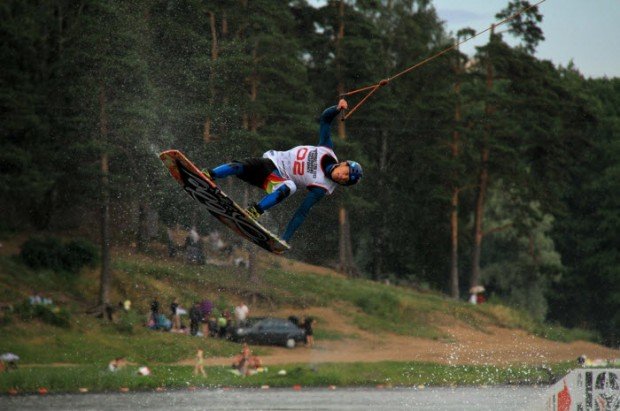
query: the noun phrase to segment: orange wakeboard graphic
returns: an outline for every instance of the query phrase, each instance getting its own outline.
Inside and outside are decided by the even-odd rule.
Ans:
[[[290,248],[286,243],[249,216],[247,212],[226,195],[214,181],[208,178],[190,161],[179,150],[168,150],[161,153],[159,157],[175,179],[190,196],[205,206],[209,212],[221,222],[243,237],[251,241],[262,248],[279,255]]]

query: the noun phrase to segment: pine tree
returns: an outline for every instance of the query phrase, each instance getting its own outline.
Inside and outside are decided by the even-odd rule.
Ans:
[[[615,347],[620,340],[620,321],[618,313],[620,291],[617,280],[619,273],[618,214],[620,199],[618,195],[618,157],[620,145],[619,124],[620,82],[616,79],[586,80],[572,68],[562,70],[563,83],[571,90],[564,96],[563,105],[565,120],[564,143],[579,152],[566,166],[564,172],[569,181],[562,186],[562,207],[555,210],[558,220],[554,230],[554,237],[566,269],[554,282],[548,294],[550,302],[550,318],[570,327],[594,328],[600,333],[607,344]]]
[[[83,10],[77,23],[75,36],[67,47],[71,47],[70,62],[80,69],[70,86],[76,91],[72,97],[76,103],[81,105],[84,118],[83,128],[97,144],[100,167],[99,182],[99,195],[102,262],[98,312],[102,311],[109,304],[111,281],[111,259],[110,248],[112,240],[111,224],[121,222],[110,215],[111,199],[114,194],[123,192],[122,186],[128,181],[145,181],[144,177],[140,178],[141,169],[135,167],[134,161],[139,159],[147,145],[145,140],[151,130],[148,126],[148,76],[142,42],[146,11],[141,2],[129,4],[112,4],[103,1],[89,3]],[[139,191],[135,185],[131,191]]]
[[[507,130],[508,124],[500,124],[499,112],[503,110],[499,105],[501,96],[495,92],[501,90],[503,83],[495,84],[498,79],[496,71],[501,71],[506,66],[506,58],[511,52],[502,41],[500,35],[495,33],[495,26],[493,25],[490,32],[490,40],[488,45],[480,49],[479,57],[485,73],[485,85],[486,93],[484,115],[485,124],[482,130],[480,142],[480,157],[473,230],[474,245],[472,255],[472,269],[470,281],[470,288],[479,285],[480,277],[480,260],[484,229],[483,224],[485,203],[490,181],[491,149],[498,148],[507,154],[512,151],[501,138],[502,130]],[[542,33],[535,24],[543,19],[536,8],[530,8],[521,13],[518,18],[509,21],[509,33],[523,37],[525,44],[524,49],[531,53],[542,38]],[[507,9],[498,14],[498,18],[514,15],[513,10],[522,10],[530,5],[522,1],[510,2]],[[505,97],[503,102],[504,112],[508,111],[509,103]]]
[[[2,111],[1,141],[3,170],[0,179],[0,188],[3,192],[2,198],[11,199],[3,216],[8,224],[31,224],[38,229],[53,228],[56,218],[65,210],[73,210],[73,204],[80,201],[80,197],[88,196],[91,191],[77,181],[86,181],[91,174],[89,168],[76,163],[76,157],[91,148],[78,134],[79,108],[71,101],[71,91],[64,84],[76,70],[68,61],[67,45],[70,41],[82,8],[72,1],[46,1],[38,5],[27,2],[7,1],[0,6],[2,44],[2,82],[0,87]],[[72,189],[77,185],[82,185],[82,195]]]

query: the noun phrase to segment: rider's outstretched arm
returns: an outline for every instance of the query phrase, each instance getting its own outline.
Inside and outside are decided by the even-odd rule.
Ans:
[[[320,118],[320,137],[319,146],[325,146],[333,149],[333,142],[331,138],[331,124],[335,117],[339,114],[341,110],[347,108],[347,102],[343,99],[341,99],[338,105],[330,107],[324,110]]]
[[[318,187],[309,187],[309,191],[305,198],[296,211],[287,226],[285,232],[282,237],[284,241],[288,242],[295,232],[303,222],[307,216],[310,209],[314,205],[324,197],[326,193],[325,189]]]

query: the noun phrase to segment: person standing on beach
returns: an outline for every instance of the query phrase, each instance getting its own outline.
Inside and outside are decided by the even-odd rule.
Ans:
[[[196,356],[196,362],[193,375],[197,375],[199,374],[204,377],[208,376],[207,375],[204,369],[204,352],[200,347],[197,351]]]

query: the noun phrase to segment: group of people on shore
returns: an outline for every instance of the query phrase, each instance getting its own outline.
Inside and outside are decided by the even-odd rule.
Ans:
[[[33,292],[28,298],[28,302],[32,305],[48,305],[50,306],[54,304],[52,299],[49,297],[44,295],[42,292],[38,291],[33,291]]]
[[[233,327],[237,326],[241,326],[245,324],[249,315],[249,309],[244,301],[240,301],[234,308],[230,309],[217,310],[213,305],[210,300],[204,300],[201,302],[195,302],[189,311],[189,335],[196,336],[229,338],[232,332]]]
[[[246,325],[249,317],[250,311],[244,301],[240,300],[238,304],[230,309],[217,309],[209,299],[195,302],[188,311],[181,306],[177,297],[170,303],[170,315],[169,319],[162,311],[160,302],[155,297],[150,304],[150,312],[147,323],[147,327],[153,330],[160,330],[200,337],[213,337],[226,339],[230,338],[235,327],[240,327]],[[289,316],[289,320],[298,327],[304,329],[306,339],[305,343],[306,347],[312,347],[314,343],[314,333],[313,328],[316,323],[315,318],[308,316],[302,321],[294,316]],[[189,327],[181,320],[184,315],[188,315]]]
[[[160,330],[178,333],[188,334],[192,336],[228,338],[234,326],[239,326],[245,323],[249,314],[249,309],[245,302],[241,301],[234,307],[230,309],[217,309],[211,301],[207,299],[194,303],[188,311],[181,306],[177,297],[170,304],[169,317],[164,314],[160,302],[155,297],[150,304],[150,313],[147,320],[147,327],[153,330]],[[182,316],[187,315],[189,320],[189,328],[182,320]]]

